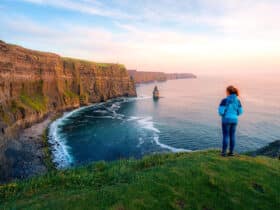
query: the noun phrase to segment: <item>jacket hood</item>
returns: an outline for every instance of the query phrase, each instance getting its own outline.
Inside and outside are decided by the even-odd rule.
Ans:
[[[230,103],[235,102],[239,99],[238,98],[236,94],[232,94],[227,97],[227,98]]]

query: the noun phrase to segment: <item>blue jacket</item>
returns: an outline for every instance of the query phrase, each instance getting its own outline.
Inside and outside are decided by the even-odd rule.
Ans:
[[[233,94],[229,96],[221,101],[218,111],[220,116],[222,117],[222,123],[238,123],[238,117],[243,114],[243,109],[240,101],[236,95],[237,94]]]

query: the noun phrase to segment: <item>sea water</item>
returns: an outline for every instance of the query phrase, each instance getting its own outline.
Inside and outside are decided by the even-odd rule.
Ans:
[[[280,138],[280,90],[279,81],[274,78],[260,78],[252,80],[248,78],[202,77],[196,79],[172,80],[166,82],[137,85],[138,98],[117,98],[104,103],[94,104],[65,114],[50,125],[49,134],[49,140],[52,146],[54,162],[61,168],[103,160],[110,161],[125,158],[139,158],[148,154],[167,152],[185,152],[213,148],[220,148],[222,136],[221,129],[221,120],[217,113],[217,109],[221,99],[225,97],[225,87],[232,84],[239,86],[241,93],[240,99],[244,108],[244,115],[240,118],[237,133],[236,151],[241,152],[254,150]],[[152,97],[152,92],[155,84],[159,87],[161,98],[155,102]]]

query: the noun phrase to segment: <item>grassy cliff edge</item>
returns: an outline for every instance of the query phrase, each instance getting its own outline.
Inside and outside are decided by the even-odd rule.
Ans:
[[[83,167],[61,171],[54,171],[42,176],[33,178],[29,180],[11,183],[0,187],[1,209],[27,208],[32,209],[239,209],[262,209],[275,210],[280,206],[280,161],[260,156],[255,158],[243,155],[229,158],[223,158],[219,156],[219,152],[214,150],[200,152],[156,155],[146,157],[140,160],[122,160],[108,163],[100,162]]]

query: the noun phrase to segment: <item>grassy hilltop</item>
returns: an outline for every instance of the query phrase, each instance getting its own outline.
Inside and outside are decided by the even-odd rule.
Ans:
[[[202,151],[202,152],[156,155],[137,160],[123,160],[109,163],[101,162],[84,167],[62,171],[52,171],[46,175],[29,180],[12,183],[0,187],[0,209],[114,209],[118,210],[133,209],[189,209],[212,210],[225,209],[250,210],[265,209],[270,210],[279,209],[280,203],[280,160],[261,157],[256,158],[244,156],[221,158],[218,151]]]

